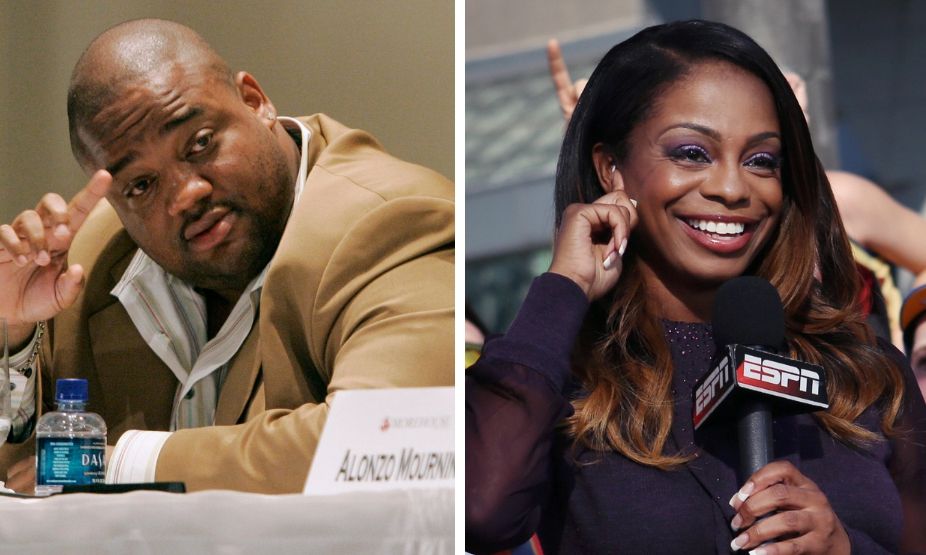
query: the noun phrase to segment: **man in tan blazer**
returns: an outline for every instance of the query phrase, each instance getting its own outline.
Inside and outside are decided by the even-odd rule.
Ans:
[[[40,381],[38,394],[48,411],[57,377],[83,377],[89,379],[91,406],[107,421],[110,445],[121,439],[111,464],[120,467],[137,436],[127,430],[175,430],[158,436],[147,479],[185,481],[189,489],[226,488],[264,492],[294,492],[302,489],[324,423],[331,395],[343,389],[445,385],[453,384],[453,185],[436,173],[389,156],[369,134],[346,127],[321,114],[297,120],[281,118],[254,78],[243,71],[233,76],[221,59],[192,30],[171,22],[143,20],[119,25],[96,38],[77,64],[69,93],[72,148],[91,181],[69,204],[55,194],[45,196],[35,210],[22,213],[10,226],[0,226],[0,291],[19,293],[0,295],[0,315],[11,321],[11,344],[24,351],[33,348]],[[241,327],[240,344],[213,374],[216,400],[192,410],[187,400],[212,390],[189,381],[174,359],[170,325],[152,334],[133,312],[147,310],[148,293],[129,291],[138,283],[125,281],[142,259],[153,261],[169,283],[180,281],[198,296],[192,313],[202,312],[206,345],[194,345],[186,370],[201,368],[196,356],[227,340],[229,328]],[[31,477],[29,460],[12,465],[8,481],[23,489]],[[4,447],[7,464],[32,448]],[[183,425],[186,413],[198,425]],[[154,309],[154,326],[164,324]]]

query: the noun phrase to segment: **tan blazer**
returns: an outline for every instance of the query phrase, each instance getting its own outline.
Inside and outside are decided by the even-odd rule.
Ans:
[[[163,447],[157,463],[156,479],[184,481],[189,489],[227,488],[260,492],[301,492],[324,423],[332,394],[343,389],[453,385],[454,220],[453,185],[436,172],[389,157],[371,135],[347,128],[322,114],[302,119],[312,131],[307,181],[266,275],[257,323],[231,364],[217,404],[216,426],[175,432]],[[104,202],[85,223],[70,250],[70,262],[80,262],[87,271],[87,284],[77,303],[54,320],[43,356],[46,368],[42,373],[46,411],[54,394],[54,379],[61,377],[89,378],[91,407],[107,421],[111,445],[128,429],[167,430],[178,380],[147,346],[117,299],[108,293],[124,272],[136,249],[111,208]]]

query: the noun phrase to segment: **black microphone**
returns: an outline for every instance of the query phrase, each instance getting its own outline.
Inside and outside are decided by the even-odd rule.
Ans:
[[[772,411],[800,412],[828,408],[823,367],[777,355],[785,346],[785,327],[783,306],[777,291],[768,281],[756,276],[743,276],[728,281],[720,287],[715,298],[712,325],[714,338],[718,351],[710,371],[696,382],[694,389],[694,428],[698,428],[723,407],[729,407],[737,421],[741,476],[742,482],[773,458],[772,431]]]

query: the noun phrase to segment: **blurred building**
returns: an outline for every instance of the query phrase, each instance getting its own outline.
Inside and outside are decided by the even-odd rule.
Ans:
[[[926,124],[926,72],[922,71],[926,48],[926,3],[909,0],[784,0],[773,2],[761,0],[566,0],[557,2],[468,0],[466,4],[466,205],[466,298],[493,332],[504,331],[521,302],[531,279],[548,268],[553,228],[553,181],[564,125],[546,65],[545,47],[548,38],[559,38],[573,78],[587,77],[607,49],[649,25],[678,19],[701,18],[726,22],[750,34],[782,65],[803,74],[810,93],[811,130],[818,153],[828,169],[845,169],[866,176],[885,187],[897,200],[921,212],[926,194],[926,165],[919,163],[919,147]]]

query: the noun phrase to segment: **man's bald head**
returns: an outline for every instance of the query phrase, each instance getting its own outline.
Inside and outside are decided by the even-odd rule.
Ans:
[[[235,88],[234,76],[226,63],[197,32],[179,23],[157,19],[140,19],[122,23],[105,31],[93,40],[81,56],[73,70],[69,87],[67,107],[72,151],[82,166],[89,156],[80,137],[77,130],[120,96],[126,85],[145,80],[160,70],[179,62],[215,77],[216,81]]]

